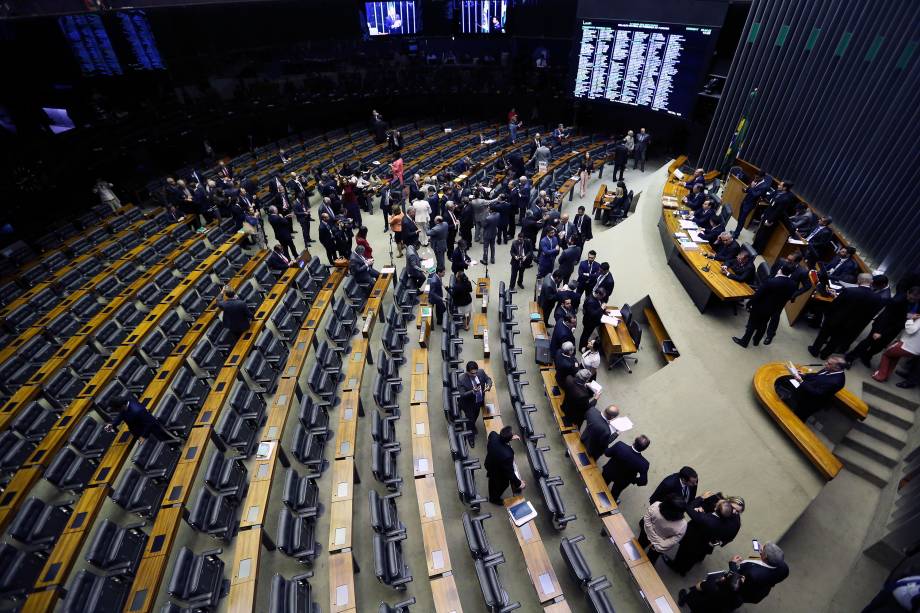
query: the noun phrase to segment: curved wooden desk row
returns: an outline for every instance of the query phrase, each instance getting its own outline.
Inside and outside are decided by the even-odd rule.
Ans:
[[[796,445],[827,480],[834,478],[842,468],[842,463],[804,422],[785,404],[776,391],[775,387],[777,380],[790,374],[785,364],[780,362],[764,364],[755,373],[753,380],[754,390],[761,404]],[[868,413],[868,405],[845,388],[836,394],[836,400],[839,406],[858,419],[864,419]]]
[[[362,335],[366,340],[370,338],[377,320],[383,316],[383,300],[393,278],[394,274],[391,272],[381,272],[378,277],[373,288],[371,290],[361,315],[363,322],[361,327]]]
[[[61,538],[52,551],[34,587],[34,592],[28,597],[24,611],[36,612],[49,610],[61,595],[61,591],[106,498],[129,454],[135,439],[123,424],[119,429],[114,441],[101,460],[96,472],[74,507],[74,511]],[[191,350],[208,324],[219,314],[214,301],[192,326],[180,344],[184,348],[181,353],[173,352],[171,359],[182,361]],[[202,452],[208,440],[206,430],[202,428],[193,428],[185,447],[185,452],[178,465],[183,466],[195,461],[202,456]],[[167,388],[176,368],[167,371],[165,363],[143,395],[146,406],[155,406]],[[261,251],[246,263],[228,283],[234,289],[238,288],[253,272],[256,267],[267,255],[268,251]],[[178,506],[168,512],[182,511]],[[177,472],[186,469],[177,467]],[[165,372],[168,376],[161,376]]]
[[[578,430],[566,423],[561,410],[561,404],[564,394],[558,387],[554,368],[543,368],[541,372],[545,395],[549,401],[566,448],[566,452],[582,480],[586,492],[590,497],[596,512],[605,526],[603,531],[620,554],[648,607],[654,612],[679,611],[678,607],[632,531],[631,527],[621,514],[597,464],[589,455],[581,442]],[[531,303],[532,313],[535,306]]]

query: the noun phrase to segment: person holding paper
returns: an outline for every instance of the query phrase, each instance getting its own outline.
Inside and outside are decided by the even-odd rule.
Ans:
[[[358,284],[368,287],[374,284],[380,273],[373,267],[373,258],[369,258],[365,257],[365,248],[360,245],[356,245],[349,259],[349,272]]]
[[[595,406],[589,408],[585,415],[585,427],[581,434],[580,439],[584,445],[589,456],[595,460],[599,460],[610,445],[615,441],[619,434],[612,422],[621,414],[617,406],[611,404],[601,411]]]
[[[459,398],[459,407],[466,417],[471,435],[469,442],[470,447],[475,447],[475,438],[478,432],[477,422],[484,406],[484,393],[492,388],[493,383],[490,377],[481,369],[475,361],[469,361],[466,365],[466,371],[458,378]]]
[[[641,453],[650,446],[650,439],[644,435],[639,435],[634,440],[632,445],[619,441],[605,451],[604,455],[610,458],[604,466],[602,472],[605,482],[609,484],[614,499],[618,502],[622,491],[631,484],[642,486],[646,485],[649,463]]]
[[[588,410],[596,401],[599,396],[599,392],[594,392],[589,386],[591,379],[591,372],[585,369],[581,369],[573,376],[569,376],[563,381],[561,386],[565,394],[561,408],[567,422],[573,424],[576,428],[580,429]]]
[[[526,487],[526,483],[518,477],[514,461],[514,451],[510,444],[514,440],[520,440],[518,435],[513,434],[511,426],[504,426],[500,432],[490,432],[487,443],[487,452],[484,464],[487,474],[490,502],[497,505],[503,505],[502,496],[510,484],[513,493],[517,494]]]
[[[845,387],[845,358],[840,355],[833,355],[826,360],[823,368],[816,373],[801,374],[797,369],[792,375],[792,379],[781,378],[776,385],[776,391],[782,399],[804,423],[812,414],[825,407],[831,398],[839,391]]]
[[[601,288],[596,288],[588,298],[586,298],[583,308],[583,329],[579,341],[579,347],[582,349],[586,348],[589,340],[595,331],[601,324],[601,320],[605,313],[603,303],[606,298]]]

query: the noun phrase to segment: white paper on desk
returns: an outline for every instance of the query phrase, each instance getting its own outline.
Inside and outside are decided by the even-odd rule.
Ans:
[[[655,599],[655,605],[657,609],[660,613],[674,613],[668,602],[666,597],[660,596]]]
[[[807,241],[796,239],[791,237],[786,240],[790,244],[801,245],[805,245]]]
[[[674,173],[673,174],[674,178],[678,179],[679,180],[683,179],[685,175],[678,169],[675,169]]]
[[[616,327],[619,323],[620,320],[614,317],[609,316],[604,314],[601,319],[601,323],[612,325]]]
[[[381,269],[381,273],[388,274],[394,274],[396,270],[394,267],[385,267]]]
[[[347,585],[341,585],[336,587],[336,603],[335,601],[336,606],[343,606],[348,604],[349,600],[349,590]]]
[[[545,595],[551,594],[556,590],[552,579],[548,573],[544,573],[539,576],[539,580],[541,591]]]
[[[616,429],[617,432],[624,432],[629,430],[633,428],[633,423],[629,417],[625,416],[621,416],[614,419],[609,422],[612,427]]]
[[[375,160],[371,163],[374,165],[379,165],[382,163],[380,162],[376,160]]]
[[[485,139],[483,142],[483,144],[492,144],[496,142],[495,139]]]
[[[674,232],[674,237],[680,240],[689,240],[689,235],[685,232]]]
[[[602,390],[603,389],[601,385],[595,381],[591,381],[587,383],[586,387],[587,387],[592,390],[595,394],[599,394]]]
[[[580,177],[579,175],[574,175],[574,176],[570,178],[570,180],[577,181],[581,178]]]
[[[698,230],[698,225],[691,220],[681,219],[679,222],[681,228],[687,230]]]
[[[792,379],[791,381],[790,379],[790,383],[794,388],[798,388],[800,386],[800,382],[798,380],[794,379]]]
[[[465,174],[460,174],[462,175],[458,175],[455,179],[456,181],[463,180],[464,180],[469,176]]]
[[[688,250],[699,250],[699,244],[689,239],[682,239],[679,241],[681,249]]]
[[[622,314],[620,310],[616,309],[608,309],[606,312],[607,315],[611,317],[618,318],[622,318]]]
[[[798,371],[794,364],[790,361],[787,361],[785,365],[790,374],[794,376],[794,375],[798,374]]]
[[[419,458],[417,462],[417,470],[423,472],[428,470],[428,459],[426,458]]]
[[[692,240],[697,243],[704,243],[709,242],[697,232],[691,232],[689,233],[691,240]]]

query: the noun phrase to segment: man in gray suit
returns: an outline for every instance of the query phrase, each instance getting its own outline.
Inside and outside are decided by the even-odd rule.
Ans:
[[[501,222],[501,215],[492,205],[489,209],[489,213],[486,217],[483,223],[483,256],[481,262],[485,266],[489,257],[489,252],[491,252],[490,263],[495,265],[495,246],[498,233],[498,228]]]
[[[422,266],[420,258],[414,245],[409,245],[406,249],[406,263],[409,275],[417,288],[422,286],[426,280],[427,276]]]
[[[373,268],[373,259],[364,258],[365,247],[361,245],[357,245],[349,258],[349,272],[360,285],[373,286],[380,273]]]
[[[475,227],[475,234],[474,239],[477,243],[482,241],[482,230],[484,221],[490,211],[490,207],[500,199],[496,198],[490,200],[485,198],[486,194],[486,189],[482,188],[479,193],[479,197],[472,199],[471,203],[474,211]]]
[[[643,173],[646,159],[647,149],[650,142],[650,135],[646,132],[645,128],[641,128],[635,138],[634,155],[634,164],[633,169],[635,170],[638,166]]]
[[[441,216],[434,217],[434,225],[426,232],[430,239],[430,244],[435,254],[438,269],[445,267],[445,254],[447,250],[447,240],[449,229],[448,225]]]

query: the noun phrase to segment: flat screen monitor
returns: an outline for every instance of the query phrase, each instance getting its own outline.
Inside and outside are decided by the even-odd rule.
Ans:
[[[162,59],[155,39],[144,10],[130,10],[116,12],[124,36],[131,48],[133,62],[130,63],[131,68],[138,70],[164,70],[165,66]]]
[[[110,76],[123,74],[122,68],[101,18],[98,14],[80,14],[60,17],[58,21],[59,27],[69,43],[82,72],[87,75],[101,75]]]
[[[642,107],[679,117],[689,117],[718,36],[718,29],[710,26],[683,25],[609,20],[582,20],[579,33],[580,43],[572,89],[574,97]]]
[[[420,29],[420,17],[415,0],[397,0],[393,1],[385,1],[365,2],[366,23],[369,35],[373,36],[396,35],[413,35],[418,33]]]
[[[69,116],[67,109],[63,108],[43,107],[42,109],[46,115],[49,121],[49,127],[53,134],[59,134],[74,129],[75,125]]]
[[[506,30],[506,25],[508,9],[508,0],[463,0],[461,4],[461,32],[471,34],[504,34]]]

